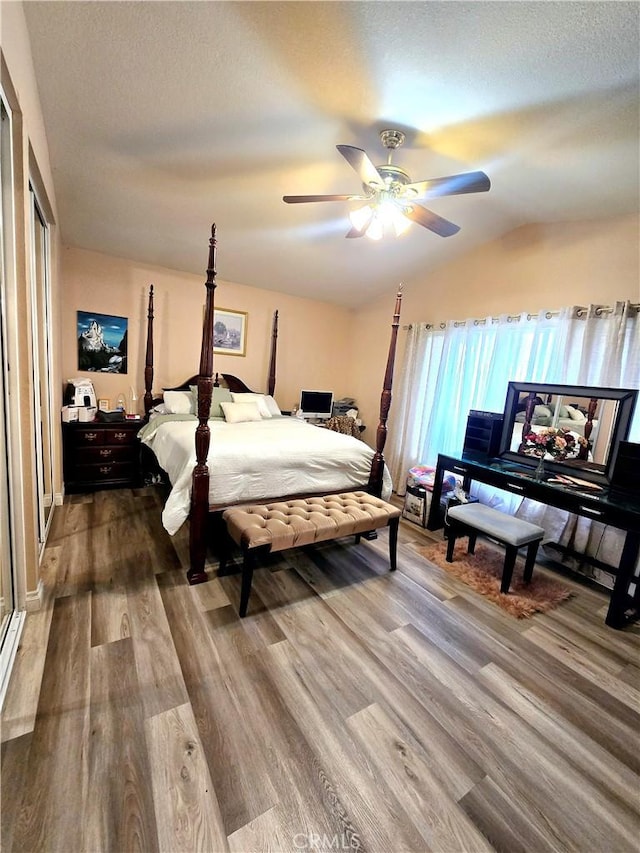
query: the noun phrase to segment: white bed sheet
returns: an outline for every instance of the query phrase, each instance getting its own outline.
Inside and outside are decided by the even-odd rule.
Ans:
[[[254,500],[277,499],[282,496],[297,494],[319,494],[361,487],[367,483],[374,451],[364,441],[311,425],[294,418],[285,417],[230,425],[223,421],[210,420],[211,440],[208,461],[210,476],[209,505],[225,506]],[[195,439],[196,419],[173,421],[157,418],[140,433],[143,443],[150,447],[164,471],[168,474],[172,489],[162,514],[163,527],[173,536],[189,516],[192,472],[195,465]],[[382,498],[389,499],[393,482],[385,465]]]

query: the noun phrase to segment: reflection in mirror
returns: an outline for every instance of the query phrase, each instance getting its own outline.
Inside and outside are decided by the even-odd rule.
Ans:
[[[536,465],[541,457],[550,464],[550,470],[572,469],[592,481],[607,482],[610,478],[619,442],[627,437],[638,391],[627,389],[614,389],[578,386],[565,386],[511,382],[509,386],[506,400],[500,454],[526,465]]]

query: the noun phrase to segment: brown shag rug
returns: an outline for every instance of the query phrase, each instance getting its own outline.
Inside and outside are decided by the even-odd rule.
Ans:
[[[467,540],[463,539],[456,542],[452,564],[446,561],[446,541],[436,542],[419,549],[419,553],[427,559],[461,580],[471,588],[491,601],[516,618],[529,618],[537,612],[545,612],[557,606],[572,595],[571,590],[561,583],[542,574],[539,569],[534,568],[532,580],[528,586],[522,582],[524,559],[519,556],[516,562],[509,593],[505,595],[500,593],[500,587],[504,562],[504,551],[495,551],[485,544],[477,543],[474,556],[467,553]]]

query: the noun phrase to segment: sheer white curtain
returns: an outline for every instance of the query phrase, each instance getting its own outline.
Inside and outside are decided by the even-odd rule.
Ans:
[[[550,377],[555,381],[561,380],[567,384],[620,388],[640,388],[640,312],[628,302],[617,302],[611,309],[601,305],[591,305],[587,310],[575,307],[561,311],[557,344],[557,367],[560,378]],[[636,410],[629,437],[631,441],[640,441],[640,404]]]
[[[610,310],[596,304],[588,309],[572,306],[557,312],[542,311],[537,315],[506,316],[447,323],[444,328],[434,329],[424,324],[410,328],[397,394],[390,420],[389,462],[395,488],[402,494],[408,470],[417,463],[435,465],[438,453],[456,454],[462,450],[468,412],[472,409],[502,412],[508,381],[549,382],[611,387],[640,388],[640,321],[638,310],[621,301]],[[640,436],[640,412],[636,412],[631,438],[637,441]]]

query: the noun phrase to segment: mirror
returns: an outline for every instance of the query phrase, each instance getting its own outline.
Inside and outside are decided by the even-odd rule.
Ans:
[[[542,454],[549,471],[558,473],[571,471],[589,481],[604,484],[609,484],[617,453],[619,442],[627,438],[638,392],[634,390],[532,383],[510,382],[508,386],[500,446],[500,456],[525,465],[536,467]],[[547,429],[560,430],[560,440],[550,453],[542,443],[548,435]]]

